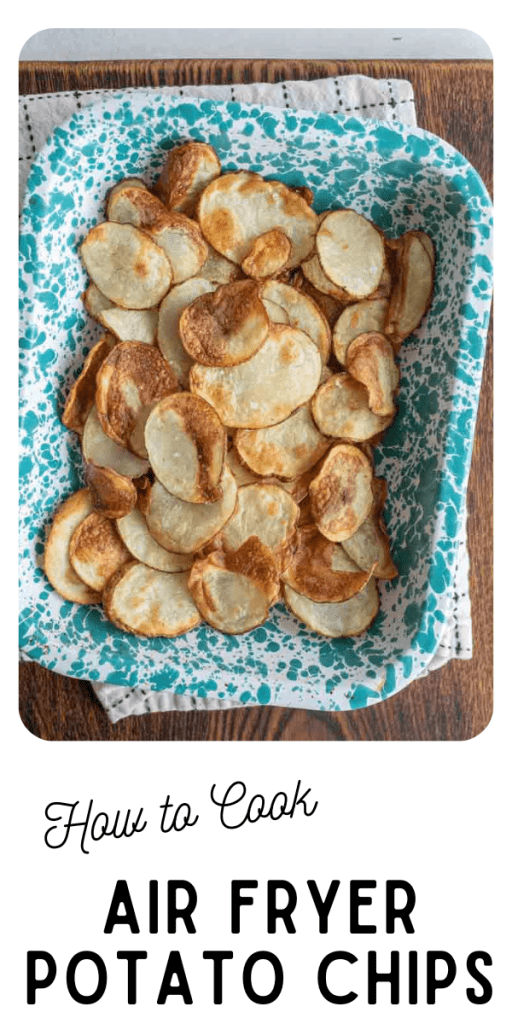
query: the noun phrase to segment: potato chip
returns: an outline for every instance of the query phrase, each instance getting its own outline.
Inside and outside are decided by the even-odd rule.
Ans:
[[[349,344],[360,334],[374,331],[383,332],[389,307],[388,299],[382,298],[368,299],[349,305],[343,310],[334,327],[332,336],[333,350],[337,359],[342,366],[346,366],[346,355]]]
[[[332,638],[361,635],[371,624],[379,611],[379,593],[375,581],[372,577],[365,587],[349,600],[339,603],[321,603],[313,601],[293,590],[288,584],[284,583],[284,596],[286,604],[295,616],[317,633]]]
[[[430,256],[425,245],[417,235],[412,233],[404,235],[399,251],[397,280],[391,296],[388,315],[384,331],[391,337],[397,351],[401,344],[419,325],[431,302],[434,284],[434,267]]]
[[[277,599],[279,592],[279,574],[273,555],[255,536],[251,536],[238,551],[232,553],[216,551],[196,561],[190,574],[189,585],[193,598],[204,619],[212,626],[229,634],[240,634],[258,626],[266,619],[271,604]]]
[[[177,391],[179,386],[173,370],[156,348],[136,342],[125,342],[117,345],[103,363],[97,375],[96,404],[99,419],[105,433],[118,444],[127,446],[141,458],[147,458],[144,436],[145,423],[153,406],[162,398]]]
[[[237,430],[234,437],[234,445],[242,461],[254,472],[261,476],[276,476],[291,480],[310,470],[325,453],[330,444],[316,427],[308,405],[304,405],[291,414],[287,419],[276,425],[255,430]]]
[[[155,193],[168,208],[192,216],[195,210],[200,195],[204,188],[221,173],[221,165],[215,150],[207,144],[193,141],[173,148],[168,154],[160,176],[154,187]]]
[[[285,233],[278,228],[274,228],[256,238],[241,264],[241,268],[245,274],[256,279],[269,278],[280,272],[286,265],[290,257],[291,249],[291,243]]]
[[[200,276],[189,280],[172,288],[160,305],[157,330],[157,343],[160,350],[175,372],[180,383],[183,387],[188,388],[189,373],[193,360],[183,346],[179,332],[179,323],[182,313],[197,297],[206,293],[215,291],[216,285]]]
[[[114,338],[108,334],[104,334],[88,353],[81,372],[71,389],[62,416],[62,421],[66,427],[82,435],[87,418],[94,403],[96,388],[96,376],[103,362],[114,346]]]
[[[277,281],[268,281],[263,284],[261,291],[262,299],[267,299],[283,308],[286,313],[290,325],[305,332],[315,344],[319,350],[324,364],[328,360],[331,348],[331,332],[327,319],[311,298],[298,291],[294,288]]]
[[[86,479],[92,498],[93,509],[107,518],[116,519],[127,515],[135,506],[138,493],[135,485],[130,478],[124,476],[112,469],[98,466],[93,463],[87,463],[85,473]]]
[[[270,321],[276,323],[287,324],[289,325],[290,321],[286,312],[282,307],[267,299],[262,294],[261,298]]]
[[[294,186],[292,190],[298,193],[311,207],[314,201],[314,195],[312,190],[307,186]]]
[[[259,285],[248,279],[217,287],[216,292],[210,292],[200,295],[182,312],[179,323],[179,332],[184,347],[190,356],[202,365],[216,367],[234,366],[249,359],[260,349],[269,333],[269,319],[259,296]]]
[[[240,267],[223,256],[219,253],[208,243],[206,243],[208,252],[207,258],[200,271],[200,278],[207,280],[216,286],[230,283],[241,278],[242,274]]]
[[[373,574],[376,578],[385,579],[393,579],[398,575],[398,571],[391,558],[389,540],[382,514],[387,492],[386,481],[377,477],[374,481],[374,504],[368,516],[354,534],[343,542],[343,547],[351,558],[363,569],[367,569],[373,564]]]
[[[361,450],[352,445],[343,443],[332,447],[323,462],[319,471],[310,484],[309,489],[313,516],[320,532],[330,540],[340,542],[351,536],[359,527],[369,513],[373,503],[372,480],[372,466]]]
[[[338,300],[343,304],[354,300],[347,290],[341,288],[335,284],[326,276],[319,259],[318,255],[315,253],[301,264],[301,268],[306,279],[313,288],[317,291]]]
[[[103,594],[104,609],[109,619],[118,627],[139,636],[156,637],[174,637],[184,633],[200,624],[201,618],[188,590],[189,572],[163,572],[134,561],[125,565],[111,578]]]
[[[104,295],[117,305],[129,309],[145,309],[157,306],[169,289],[172,278],[171,266],[163,250],[145,233],[129,224],[104,222],[91,229],[83,242],[80,250],[83,262],[90,277]]]
[[[85,520],[92,510],[92,498],[87,488],[83,488],[69,497],[60,507],[55,516],[46,541],[44,556],[44,571],[49,581],[56,591],[65,599],[80,604],[93,604],[101,601],[101,594],[84,583],[71,566],[69,555],[70,540],[78,526]]]
[[[147,420],[145,430],[145,442],[151,466],[157,478],[170,493],[188,502],[197,503],[218,501],[222,496],[220,485],[226,449],[226,432],[215,410],[199,396],[184,392],[163,399],[154,407]]]
[[[229,427],[259,428],[272,425],[286,419],[294,410],[311,398],[319,382],[322,364],[320,354],[316,346],[304,332],[285,325],[271,324],[267,339],[255,355],[245,362],[233,367],[207,367],[195,363],[190,372],[190,390],[204,398],[215,408],[224,424]]]
[[[132,341],[152,345],[156,338],[158,318],[158,309],[146,310],[129,310],[113,307],[101,311],[98,316],[99,322],[118,340],[122,342]]]
[[[128,177],[120,180],[107,192],[106,213],[107,219],[110,219],[109,214],[109,207],[110,201],[115,199],[119,192],[129,187],[134,187],[149,191],[148,188],[142,179],[137,177]]]
[[[350,599],[366,585],[372,573],[373,566],[367,571],[363,571],[348,556],[344,550],[321,535],[315,525],[297,530],[297,545],[292,560],[282,576],[283,581],[292,587],[294,591],[316,602],[343,602]]]
[[[416,236],[421,241],[429,256],[433,267],[435,267],[436,258],[435,253],[435,246],[430,236],[424,232],[419,230],[413,230],[407,233],[409,235]]]
[[[250,471],[240,460],[237,455],[236,449],[233,447],[227,451],[226,458],[226,462],[234,476],[238,487],[251,483],[261,482],[261,479]]]
[[[319,308],[326,318],[332,331],[343,310],[346,306],[349,300],[346,296],[342,299],[334,295],[323,292],[316,288],[301,271],[301,275],[293,284],[300,292],[309,296]]]
[[[386,416],[393,415],[395,411],[394,397],[399,381],[399,371],[395,362],[393,348],[389,340],[382,334],[378,332],[368,332],[357,337],[350,343],[346,356],[346,364],[348,373],[354,378],[364,384],[368,393],[368,403],[371,410],[379,416]]]
[[[232,552],[240,549],[250,537],[256,537],[271,551],[282,565],[289,556],[291,542],[294,537],[299,513],[298,505],[284,489],[276,485],[264,483],[257,483],[239,487],[236,506],[232,516],[222,530],[221,539],[224,550]]]
[[[82,300],[87,311],[94,319],[101,323],[100,316],[104,311],[117,308],[107,297],[102,294],[95,284],[91,283],[82,295]]]
[[[364,298],[376,289],[381,279],[385,265],[385,255],[383,238],[380,232],[364,217],[353,210],[344,209],[332,212],[321,222],[316,239],[316,247],[322,269],[327,277],[337,286],[357,298]]]
[[[193,561],[193,555],[177,554],[166,550],[155,540],[149,532],[145,517],[138,508],[134,508],[126,515],[115,522],[122,540],[133,558],[157,570],[174,573],[183,572],[191,568]]]
[[[199,504],[189,503],[169,493],[159,481],[155,481],[149,492],[145,509],[148,528],[153,537],[167,550],[184,554],[196,553],[221,530],[232,514],[235,507],[237,494],[237,485],[229,468],[225,465],[221,480],[222,498],[215,502]]]
[[[237,264],[241,264],[256,240],[261,234],[278,227],[287,237],[291,244],[291,252],[286,266],[294,267],[307,257],[313,248],[317,226],[317,216],[305,200],[298,194],[281,182],[264,180],[259,174],[244,171],[223,174],[206,187],[199,201],[198,210],[199,223],[205,237],[215,249]]]
[[[368,390],[365,386],[346,373],[339,373],[332,376],[317,390],[311,402],[311,410],[314,421],[323,436],[341,438],[354,442],[362,442],[376,436],[389,426],[391,421],[389,416],[379,416],[370,410]]]
[[[138,478],[148,471],[149,463],[146,459],[142,459],[115,442],[103,431],[95,405],[93,405],[85,424],[82,437],[82,451],[85,461],[93,463],[98,466],[112,469],[123,476],[131,478]]]
[[[131,560],[131,556],[121,539],[112,520],[106,518],[94,510],[86,519],[77,526],[70,540],[69,553],[70,561],[74,570],[87,586],[96,591],[102,591],[110,578],[122,565]]]

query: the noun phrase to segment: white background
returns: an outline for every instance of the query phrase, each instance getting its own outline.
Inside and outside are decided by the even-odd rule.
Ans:
[[[363,963],[346,969],[340,987],[347,982],[362,995],[341,1013],[351,1021],[504,1021],[509,1008],[507,947],[510,913],[509,782],[510,665],[507,654],[509,587],[504,575],[498,592],[496,698],[493,721],[481,736],[465,743],[236,744],[44,743],[26,732],[17,715],[15,613],[8,590],[3,614],[6,654],[2,674],[5,696],[2,720],[3,793],[4,971],[2,1002],[11,1021],[103,1021],[224,1020],[339,1019],[340,1009],[323,1002],[315,987],[316,966],[324,954],[339,947],[356,953]],[[418,1006],[365,1005],[364,951],[417,948],[421,958],[426,949],[445,949],[455,956],[460,972],[452,988],[439,994],[436,1007],[426,1007],[421,979]],[[102,840],[84,857],[75,840],[58,852],[44,846],[44,806],[55,800],[87,802],[92,797],[98,811],[145,807],[149,823],[144,833],[129,840]],[[207,797],[212,783],[225,784],[243,778],[251,791],[271,795],[279,789],[293,790],[298,777],[311,789],[320,806],[313,818],[258,823],[230,833],[221,828]],[[198,888],[197,935],[147,935],[143,903],[148,879],[188,878]],[[73,1004],[63,985],[67,960],[82,948],[95,950],[106,960],[110,982],[103,1000],[91,1008]],[[241,989],[241,965],[256,949],[272,949],[283,961],[286,988],[273,1007],[252,1006]],[[405,878],[416,887],[415,936],[385,936],[380,891],[387,878]],[[264,894],[266,878],[284,878],[295,884],[299,894],[295,935],[266,935]],[[486,1007],[472,1007],[465,998],[465,958],[472,949],[486,949],[493,957],[494,998]],[[24,41],[45,26],[25,8],[11,34],[3,70],[11,99],[5,110],[14,149],[16,145],[15,81],[17,56]],[[140,917],[141,935],[130,937],[122,927],[105,937],[102,929],[116,878],[129,880]],[[168,950],[181,949],[194,1000],[193,1006],[155,1005]],[[37,948],[49,950],[59,963],[56,983],[31,1007],[25,1004],[25,952]],[[348,881],[376,877],[375,907],[361,914],[380,927],[376,936],[350,936],[348,928]],[[508,37],[503,25],[481,25],[449,4],[432,4],[427,9],[433,24],[466,24],[488,42],[499,65]],[[188,800],[201,815],[198,825],[178,835],[158,835],[157,808],[168,792],[175,803]],[[332,877],[342,880],[328,936],[319,936],[305,882],[310,877],[326,888]],[[260,880],[256,906],[242,910],[242,934],[236,938],[229,932],[229,882],[234,877]],[[14,255],[4,262],[4,292],[13,320],[5,329],[4,352],[12,361],[11,412],[15,414],[16,325]],[[202,961],[202,949],[234,949],[236,959],[225,966],[226,995],[223,1007],[212,1006],[211,965]],[[122,948],[148,949],[149,959],[140,965],[139,1004],[126,1007],[125,967],[114,956]],[[498,414],[509,391],[510,351],[503,313],[498,309]],[[497,474],[497,506],[504,514],[497,522],[497,548],[505,572],[508,552],[507,472]],[[506,60],[502,60],[496,95],[501,138],[498,156],[497,187],[509,164],[505,160]],[[17,557],[5,532],[16,524],[14,487],[2,537],[14,587]],[[298,9],[258,4],[264,22],[291,23]],[[17,186],[8,146],[4,156],[5,196]],[[49,22],[70,24],[69,8],[54,4]],[[413,22],[410,5],[394,4],[394,22]],[[105,6],[90,3],[86,9],[92,24],[100,24]],[[5,461],[10,453],[13,479],[16,471],[14,445],[4,442]],[[166,21],[155,3],[151,9],[156,25]],[[242,22],[241,11],[225,16],[225,22]],[[497,465],[505,466],[510,454],[503,446]],[[509,261],[496,273],[498,287]],[[14,437],[11,421],[2,437]],[[371,9],[366,3],[363,20],[370,21]],[[129,12],[127,24],[136,24],[135,12]],[[108,22],[123,21],[111,11]],[[327,9],[326,24],[337,20]]]

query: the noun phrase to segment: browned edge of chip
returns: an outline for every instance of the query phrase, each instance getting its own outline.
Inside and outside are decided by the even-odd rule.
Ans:
[[[67,399],[62,416],[62,421],[65,426],[81,435],[86,421],[95,399],[96,385],[96,376],[103,362],[115,345],[115,340],[110,334],[105,333],[89,352],[85,360],[81,373],[73,385]]]

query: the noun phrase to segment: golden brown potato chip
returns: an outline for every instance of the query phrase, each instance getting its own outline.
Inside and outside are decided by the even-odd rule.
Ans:
[[[261,476],[276,476],[292,480],[311,469],[326,452],[330,442],[325,439],[315,425],[308,405],[304,405],[291,414],[287,419],[274,426],[255,430],[237,430],[234,437],[234,445],[242,461],[255,473]]]
[[[333,331],[332,339],[334,353],[341,366],[346,366],[346,355],[349,344],[360,334],[375,331],[382,332],[386,321],[389,305],[387,298],[367,299],[350,305],[345,308],[336,322]]]
[[[323,436],[341,438],[354,442],[361,442],[374,437],[388,427],[391,421],[390,416],[379,416],[370,410],[368,390],[365,386],[345,372],[331,376],[317,391],[311,402],[311,410],[314,421]]]
[[[289,558],[291,541],[294,537],[299,513],[298,506],[291,496],[280,486],[264,483],[257,483],[239,487],[236,506],[233,514],[222,530],[221,539],[224,551],[238,551],[250,537],[257,537],[263,545],[272,551],[281,566]]]
[[[364,298],[373,292],[379,284],[385,265],[385,255],[383,238],[380,232],[364,217],[353,210],[344,209],[332,212],[321,222],[316,239],[316,247],[322,269],[327,277],[337,286],[357,298]]]
[[[188,503],[169,493],[159,481],[155,481],[147,496],[143,510],[146,515],[148,528],[153,537],[167,550],[184,554],[196,553],[221,530],[232,514],[235,507],[237,494],[237,485],[229,468],[225,465],[221,480],[222,498],[215,502],[199,504]]]
[[[60,507],[55,516],[46,541],[44,556],[44,571],[49,581],[57,592],[65,599],[80,604],[93,604],[101,601],[101,594],[84,583],[71,566],[69,555],[70,540],[78,526],[85,520],[92,510],[92,500],[88,488],[83,488],[69,497]]]
[[[256,279],[272,277],[280,272],[286,265],[290,257],[291,249],[291,243],[285,233],[277,227],[257,237],[241,264],[241,268],[245,274]]]
[[[216,286],[230,283],[241,278],[242,274],[240,267],[224,257],[219,253],[207,242],[208,256],[200,271],[200,278],[207,280]]]
[[[168,208],[192,216],[195,210],[199,196],[205,187],[221,173],[221,165],[213,147],[201,142],[190,142],[174,147],[168,154],[160,176],[154,188],[156,194]]]
[[[270,321],[259,297],[259,287],[256,282],[243,280],[218,287],[215,292],[210,292],[200,295],[182,312],[179,323],[179,331],[184,348],[192,358],[203,365],[217,367],[234,366],[251,358],[262,346],[268,334]]]
[[[300,265],[307,282],[317,291],[343,303],[353,301],[352,297],[345,289],[341,288],[332,282],[326,275],[321,264],[317,253],[314,253]]]
[[[348,556],[344,550],[320,534],[314,525],[297,530],[297,545],[293,557],[282,578],[296,592],[316,602],[343,602],[351,598],[366,585],[372,573],[373,566],[367,571],[363,571]]]
[[[147,234],[129,224],[103,222],[90,230],[80,249],[82,259],[90,277],[104,295],[118,306],[130,309],[148,309],[157,306],[169,289],[172,279],[171,266],[165,253]]]
[[[102,293],[95,284],[91,283],[82,295],[82,300],[87,311],[94,319],[101,323],[100,316],[104,311],[118,308],[106,297]]]
[[[306,597],[295,592],[288,584],[284,583],[284,596],[286,604],[292,613],[313,630],[321,635],[329,637],[358,636],[371,625],[379,610],[379,593],[375,581],[372,577],[365,587],[349,600],[339,603],[323,603],[312,601]]]
[[[295,288],[277,281],[269,281],[264,283],[261,289],[261,297],[276,304],[285,310],[290,326],[304,331],[316,345],[320,352],[323,362],[326,363],[329,357],[331,348],[331,332],[327,319],[319,308],[310,297],[300,292]]]
[[[288,324],[290,323],[289,318],[285,310],[280,306],[261,295],[262,301],[270,321],[277,323]]]
[[[346,356],[347,371],[351,376],[365,385],[368,393],[368,403],[371,410],[379,416],[393,415],[395,411],[394,397],[399,381],[399,371],[395,362],[393,347],[388,339],[380,332],[368,332],[357,337],[350,343]]]
[[[160,350],[175,372],[180,383],[183,387],[188,388],[189,373],[193,360],[183,346],[179,332],[179,323],[182,313],[197,297],[206,293],[215,291],[216,285],[202,277],[196,277],[188,280],[172,288],[160,305],[157,330],[157,342]]]
[[[310,484],[309,491],[313,516],[320,532],[330,540],[338,543],[355,533],[370,511],[373,503],[372,480],[372,466],[361,450],[352,445],[343,443],[332,447],[323,462],[319,471]]]
[[[227,451],[226,458],[226,462],[234,476],[237,484],[239,488],[245,484],[261,482],[260,478],[251,472],[240,460],[237,455],[236,449],[233,447]]]
[[[93,405],[85,424],[82,437],[82,452],[86,462],[91,462],[98,466],[109,468],[124,476],[131,478],[138,478],[149,470],[149,461],[140,458],[115,442],[103,431],[95,405]]]
[[[153,345],[156,337],[158,318],[158,309],[146,310],[129,310],[112,307],[101,311],[98,316],[99,322],[108,329],[117,340],[124,342],[131,341]]]
[[[154,405],[162,398],[177,391],[179,386],[175,373],[157,349],[141,343],[125,342],[117,345],[103,363],[97,375],[96,405],[100,422],[106,434],[118,444],[128,447],[141,458],[147,457],[144,439],[144,429],[147,418]]]
[[[135,506],[137,499],[137,489],[131,479],[107,467],[102,467],[87,462],[85,475],[88,486],[91,493],[93,508],[107,518],[116,519],[127,515]]]
[[[326,318],[332,331],[335,325],[347,303],[348,298],[341,299],[333,295],[324,293],[316,288],[301,271],[301,276],[293,284],[300,292],[310,296]]]
[[[312,191],[309,187],[305,186],[294,186],[293,189],[295,191],[311,206],[314,200],[314,195]]]
[[[434,285],[434,268],[431,257],[424,242],[417,234],[408,233],[404,235],[398,252],[398,277],[391,296],[385,331],[392,339],[396,351],[401,344],[419,325],[431,303]]]
[[[200,624],[201,618],[188,590],[188,572],[163,572],[134,561],[121,567],[110,580],[103,593],[104,609],[109,619],[118,627],[136,635],[151,637],[174,637],[184,633]]]
[[[96,591],[102,591],[110,578],[122,565],[131,560],[131,556],[121,539],[113,522],[94,510],[87,518],[76,527],[70,540],[69,553],[70,561],[74,570],[87,586]]]
[[[145,432],[145,442],[151,466],[156,476],[169,492],[185,501],[198,503],[218,501],[222,496],[220,485],[226,449],[226,432],[215,410],[199,396],[184,392],[162,399],[153,409],[146,423]]]
[[[273,555],[255,536],[251,536],[238,551],[232,553],[216,551],[196,561],[190,574],[189,585],[193,598],[204,619],[212,626],[229,634],[244,633],[260,624],[266,619],[270,607],[279,595],[279,574]]]
[[[71,389],[62,416],[62,421],[66,427],[82,435],[87,418],[94,403],[96,388],[96,376],[103,362],[114,346],[114,338],[108,334],[104,334],[88,353],[81,372]]]
[[[109,205],[111,200],[113,200],[118,193],[128,187],[137,187],[146,191],[149,191],[146,185],[142,179],[138,177],[128,177],[121,179],[107,192],[106,207],[106,215],[109,220]]]
[[[393,579],[398,575],[398,571],[392,560],[390,552],[390,544],[382,514],[387,492],[385,479],[378,478],[374,479],[374,504],[368,516],[354,534],[343,542],[343,547],[351,558],[363,569],[367,569],[374,564],[373,574],[376,578],[385,579]]]
[[[145,517],[138,508],[134,508],[122,518],[117,520],[116,525],[122,540],[133,558],[155,569],[165,572],[183,572],[191,568],[193,561],[193,555],[178,554],[165,550],[149,533]]]

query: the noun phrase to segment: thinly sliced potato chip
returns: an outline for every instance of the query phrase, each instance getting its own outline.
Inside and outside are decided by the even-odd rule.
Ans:
[[[83,262],[92,280],[104,295],[117,305],[129,309],[147,309],[157,306],[169,289],[172,279],[171,266],[165,253],[147,234],[129,224],[119,224],[105,221],[90,230],[80,249]]]
[[[82,453],[86,462],[91,462],[101,467],[107,467],[126,477],[133,478],[139,478],[149,470],[149,461],[142,459],[115,442],[103,431],[95,404],[91,410],[85,424],[82,437]]]
[[[318,532],[316,525],[297,530],[297,546],[292,559],[281,578],[296,592],[316,602],[343,602],[350,599],[366,585],[372,573],[372,567],[367,571],[363,571],[352,561],[341,547],[328,540]]]
[[[245,274],[256,279],[269,278],[280,272],[287,264],[290,257],[291,249],[290,241],[284,232],[277,227],[262,234],[255,240],[241,264],[241,268]]]
[[[314,194],[312,190],[307,186],[294,186],[293,190],[297,192],[310,206],[313,205],[314,199]]]
[[[354,535],[344,541],[342,545],[350,557],[363,569],[368,569],[370,565],[374,565],[373,574],[376,578],[387,579],[393,579],[398,575],[398,571],[391,558],[389,540],[382,513],[387,493],[387,488],[385,480],[377,477],[374,481],[374,504],[368,516],[363,522]]]
[[[310,399],[319,383],[322,363],[320,354],[316,346],[304,332],[285,325],[271,324],[267,339],[259,350],[251,359],[234,367],[208,367],[195,364],[190,372],[190,390],[206,399],[217,411],[223,423],[229,427],[259,428],[272,425],[285,419],[297,408]]]
[[[415,234],[410,233],[403,236],[402,243],[398,252],[398,277],[391,296],[388,315],[384,331],[391,337],[396,350],[400,347],[402,341],[417,328],[430,305],[434,286],[434,267],[429,253],[424,242]]]
[[[128,177],[120,180],[107,192],[106,213],[107,219],[110,219],[109,214],[109,207],[110,201],[115,199],[116,195],[121,191],[129,187],[137,187],[146,191],[149,191],[146,185],[142,179],[137,177]]]
[[[120,628],[139,636],[156,637],[173,637],[184,633],[200,624],[201,618],[188,590],[189,572],[164,572],[135,561],[126,564],[112,577],[105,589],[103,596],[104,609],[109,619]]]
[[[276,476],[292,480],[311,469],[326,452],[330,442],[325,439],[315,425],[308,405],[304,405],[291,414],[287,419],[276,425],[256,430],[237,430],[234,437],[234,445],[242,461],[254,472],[261,476]]]
[[[86,463],[86,479],[92,498],[92,502],[94,510],[101,513],[105,518],[115,519],[125,516],[135,507],[138,493],[135,485],[130,478],[124,476],[112,469],[98,466],[93,463]]]
[[[281,566],[290,557],[290,546],[295,533],[299,512],[298,506],[291,496],[282,488],[276,485],[263,483],[255,483],[239,488],[236,507],[232,516],[222,530],[221,539],[224,550],[232,552],[240,549],[250,537],[256,537],[273,553]]]
[[[114,346],[115,340],[111,335],[105,333],[93,347],[88,354],[81,372],[71,389],[62,416],[62,421],[66,427],[82,435],[87,418],[94,403],[96,388],[96,376],[102,364]]]
[[[204,188],[221,173],[221,165],[215,150],[207,144],[193,141],[173,148],[168,154],[160,176],[155,185],[155,192],[168,208],[192,216],[195,210],[200,195]]]
[[[374,437],[388,427],[391,421],[389,416],[379,416],[370,410],[368,390],[365,386],[346,373],[339,373],[332,376],[317,390],[311,402],[311,410],[314,421],[323,436],[341,438],[354,442],[361,442]]]
[[[146,423],[145,432],[145,441],[151,466],[157,478],[169,492],[185,501],[198,503],[218,501],[222,496],[220,484],[226,449],[226,432],[215,410],[203,399],[186,391],[163,399],[154,407]]]
[[[44,556],[44,571],[49,581],[57,592],[65,599],[80,604],[93,604],[101,601],[101,594],[87,586],[72,568],[69,558],[70,540],[78,526],[85,520],[92,510],[92,500],[88,488],[83,488],[69,497],[60,507],[55,516],[46,541]]]
[[[207,280],[216,286],[230,283],[241,278],[242,274],[239,266],[227,259],[219,253],[207,242],[208,256],[200,271],[200,278]]]
[[[436,258],[435,253],[435,247],[433,241],[429,235],[422,231],[418,230],[413,230],[407,233],[408,235],[415,236],[421,241],[429,256],[433,267],[435,267]]]
[[[122,565],[131,560],[131,556],[121,539],[113,522],[94,510],[74,531],[70,541],[69,554],[71,564],[74,570],[87,586],[96,591],[102,591],[110,578]]]
[[[318,290],[300,270],[300,278],[293,282],[293,286],[302,293],[308,295],[316,304],[326,318],[332,331],[343,310],[347,306],[348,297],[341,299],[333,295]]]
[[[373,474],[370,462],[360,449],[352,445],[343,443],[333,446],[323,461],[319,471],[312,481],[309,487],[313,516],[320,532],[330,540],[340,542],[351,536],[357,530],[368,514],[373,504],[372,480]]]
[[[327,319],[310,297],[300,292],[295,288],[277,281],[268,281],[263,284],[261,291],[262,299],[266,299],[278,305],[285,310],[290,326],[304,331],[316,345],[320,352],[323,362],[326,363],[329,357],[331,348],[331,332]]]
[[[351,376],[365,385],[368,393],[368,403],[371,410],[379,416],[393,415],[395,411],[394,397],[399,381],[399,370],[394,358],[394,351],[390,341],[380,332],[368,332],[357,337],[350,343],[346,356],[347,371]]]
[[[96,403],[99,419],[105,433],[117,443],[128,447],[141,458],[147,457],[144,439],[144,427],[150,411],[160,399],[177,391],[179,386],[174,371],[156,348],[136,342],[124,342],[117,345],[103,363],[97,375]]]
[[[216,292],[210,292],[200,295],[182,312],[179,323],[179,331],[184,348],[193,359],[205,366],[235,366],[248,360],[261,348],[269,332],[269,319],[259,296],[259,285],[248,279],[217,287]]]
[[[345,367],[347,349],[351,342],[360,334],[372,331],[382,332],[386,321],[389,305],[388,299],[382,298],[368,299],[349,305],[343,310],[334,327],[332,338],[334,354],[341,365]]]
[[[364,632],[371,624],[379,611],[379,593],[375,581],[372,577],[365,587],[349,600],[339,603],[321,603],[313,601],[293,590],[288,584],[284,583],[284,596],[286,604],[292,613],[314,631],[324,636],[330,637],[357,636]]]
[[[94,319],[101,323],[100,316],[104,311],[117,308],[97,287],[94,283],[91,283],[82,295],[82,300],[87,311]]]
[[[187,502],[169,493],[159,481],[155,481],[149,492],[144,509],[150,534],[167,550],[185,554],[196,553],[221,530],[232,514],[235,507],[237,494],[237,485],[229,468],[225,465],[221,480],[222,498],[214,503],[195,504]]]
[[[245,484],[261,482],[261,479],[250,471],[240,460],[237,455],[236,449],[233,447],[227,451],[226,458],[226,462],[234,476],[237,484],[239,488]]]
[[[181,385],[187,389],[189,378],[189,372],[193,364],[193,360],[183,346],[179,331],[179,321],[183,312],[198,296],[215,291],[217,285],[201,277],[196,277],[172,288],[160,305],[157,332],[157,342],[160,350],[175,372]]]
[[[262,295],[262,301],[270,321],[276,323],[289,324],[290,322],[289,318],[285,310],[274,302],[268,300]]]
[[[121,342],[131,341],[153,345],[156,337],[158,318],[158,309],[146,310],[129,310],[112,307],[101,312],[98,317],[99,321]]]
[[[281,182],[264,180],[259,174],[244,171],[223,174],[206,187],[199,201],[198,214],[200,225],[205,237],[215,249],[237,264],[241,264],[256,240],[263,233],[278,227],[287,236],[291,244],[291,251],[287,266],[293,267],[306,258],[313,248],[317,226],[317,216],[305,200],[298,194]]]
[[[191,568],[194,556],[175,553],[168,551],[159,544],[149,532],[145,518],[139,508],[135,508],[126,515],[116,521],[116,525],[122,540],[133,558],[155,569],[165,572],[183,572]]]
[[[384,241],[380,232],[364,217],[353,210],[344,209],[332,212],[321,222],[316,239],[316,247],[321,266],[326,276],[337,286],[357,298],[364,298],[373,292],[379,284],[385,265]]]
[[[254,628],[266,619],[271,604],[277,599],[279,592],[279,573],[272,553],[255,536],[251,537],[234,553],[215,551],[195,562],[190,575],[189,586],[194,600],[204,619],[211,625],[229,634],[240,634]]]
[[[326,275],[321,264],[317,253],[313,253],[310,257],[301,264],[301,268],[306,279],[313,288],[317,291],[325,294],[344,303],[352,301],[352,297],[348,291],[334,284]]]

